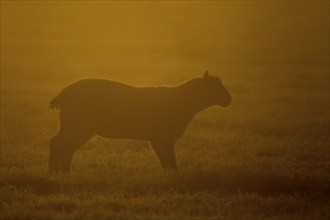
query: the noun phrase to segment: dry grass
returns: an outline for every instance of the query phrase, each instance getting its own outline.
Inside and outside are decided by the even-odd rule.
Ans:
[[[65,83],[75,77],[71,75],[59,81],[54,80],[26,79],[13,75],[9,78],[12,83],[3,82],[1,90],[1,180],[0,184],[1,200],[1,219],[223,219],[326,219],[330,218],[329,131],[329,99],[328,68],[313,69],[313,74],[300,67],[284,67],[282,69],[270,67],[263,69],[247,68],[248,74],[244,74],[238,69],[234,69],[233,74],[222,77],[224,82],[231,91],[234,99],[232,106],[228,109],[212,108],[198,115],[188,128],[185,134],[177,143],[177,155],[180,172],[164,175],[154,154],[146,143],[131,141],[113,141],[96,137],[76,153],[72,173],[68,175],[47,175],[48,141],[56,132],[57,113],[46,110],[48,102]],[[180,76],[172,82],[179,81]]]

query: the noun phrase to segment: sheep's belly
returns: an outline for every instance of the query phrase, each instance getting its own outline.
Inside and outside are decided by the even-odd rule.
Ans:
[[[178,123],[175,117],[167,111],[156,109],[147,108],[140,105],[131,106],[128,107],[114,108],[102,108],[93,106],[89,108],[79,108],[62,111],[62,120],[67,122],[75,128],[87,130],[91,133],[110,138],[121,139],[125,138],[130,139],[149,140],[169,137],[174,138],[181,136],[186,124]]]
[[[156,135],[158,129],[155,128],[155,125],[149,121],[127,120],[122,120],[120,121],[116,119],[112,120],[99,122],[95,127],[96,134],[97,134],[104,137],[111,138],[119,139],[126,138],[130,139],[149,140],[154,136]]]

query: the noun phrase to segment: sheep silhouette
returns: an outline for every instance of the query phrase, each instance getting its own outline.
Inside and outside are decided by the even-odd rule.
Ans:
[[[193,78],[178,86],[169,87],[165,86],[159,87],[136,87],[117,82],[104,79],[85,79],[79,80],[65,87],[50,103],[50,109],[60,109],[60,126],[58,134],[50,140],[49,172],[69,172],[71,169],[72,157],[75,151],[95,135],[116,139],[133,139],[149,141],[158,158],[164,170],[177,169],[175,153],[175,141],[182,136],[188,124],[197,113],[210,106],[215,105],[228,106],[231,102],[231,96],[218,77],[209,75],[207,71],[201,77]]]

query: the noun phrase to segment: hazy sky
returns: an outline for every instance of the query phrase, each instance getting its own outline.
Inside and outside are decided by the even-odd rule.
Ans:
[[[170,65],[178,62],[197,63],[212,62],[222,64],[274,64],[278,63],[327,64],[329,57],[329,1],[231,1],[209,2],[120,2],[102,1],[96,2],[88,1],[1,1],[1,47],[2,63],[8,72],[23,64],[32,70],[38,65],[43,66],[56,66],[60,68],[65,66],[85,68],[92,66],[105,67],[109,65],[154,65],[159,64]]]

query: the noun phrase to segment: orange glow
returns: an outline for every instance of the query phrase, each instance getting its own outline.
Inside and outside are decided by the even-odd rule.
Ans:
[[[330,219],[329,198],[330,173],[329,134],[329,1],[78,1],[1,1],[1,76],[0,219],[246,219]]]

